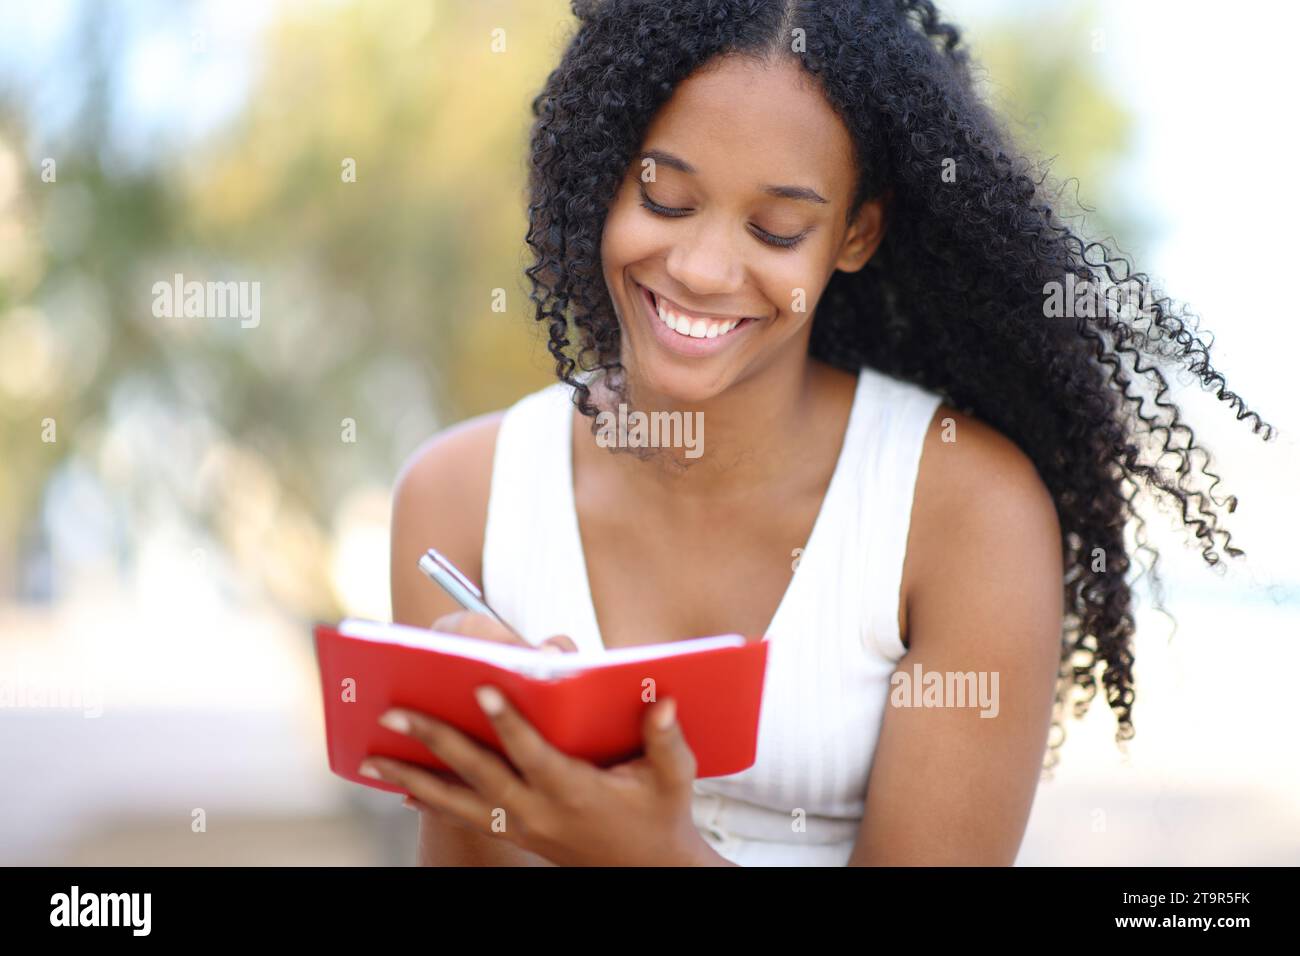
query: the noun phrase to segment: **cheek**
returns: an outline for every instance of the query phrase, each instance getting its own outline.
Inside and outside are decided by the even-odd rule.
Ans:
[[[647,229],[642,217],[637,216],[639,208],[634,202],[629,202],[624,190],[616,198],[609,211],[603,229],[601,243],[602,262],[607,276],[617,274],[627,265],[646,257],[653,248],[652,230]]]
[[[825,276],[815,255],[794,254],[769,263],[760,279],[767,298],[779,311],[782,318],[792,319],[796,322],[809,318],[824,288]]]

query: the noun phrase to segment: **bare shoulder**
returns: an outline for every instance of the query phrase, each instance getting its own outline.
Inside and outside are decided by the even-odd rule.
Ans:
[[[457,499],[481,497],[485,506],[496,441],[504,411],[497,411],[468,420],[430,437],[412,452],[399,470],[394,487],[395,506],[398,501],[418,505],[433,504],[442,496],[450,495]]]
[[[474,579],[481,580],[482,549],[496,440],[504,412],[498,411],[463,422],[431,437],[410,454],[399,471],[394,484],[391,523],[391,576],[394,620],[428,626],[431,603],[436,593],[419,575],[415,563],[428,547],[436,547]]]
[[[925,440],[917,480],[916,498],[921,511],[913,517],[938,516],[947,524],[975,529],[1007,521],[1056,526],[1054,503],[1033,462],[1015,443],[984,422],[941,403],[931,421]]]
[[[941,589],[949,597],[969,589],[998,594],[1000,590],[1033,587],[1047,596],[1060,593],[1063,570],[1061,563],[1061,534],[1054,501],[1031,459],[1017,445],[992,426],[941,403],[930,422],[923,448],[915,487],[904,574],[904,595],[912,605],[917,597]]]
[[[976,677],[984,709],[945,694],[941,707],[888,706],[885,711],[868,784],[869,799],[852,861],[874,865],[1012,865],[1023,837],[1046,750],[1061,667],[1064,588],[1059,528],[1052,499],[1031,460],[1003,433],[941,404],[924,441],[916,484],[904,571],[901,632],[907,649],[897,665],[903,672]]]

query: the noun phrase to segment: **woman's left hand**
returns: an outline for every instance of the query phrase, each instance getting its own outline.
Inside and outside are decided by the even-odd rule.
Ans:
[[[385,727],[416,738],[456,772],[468,787],[443,780],[423,767],[376,755],[363,761],[360,772],[403,787],[425,811],[434,811],[478,833],[495,836],[560,865],[716,865],[726,862],[706,844],[694,826],[691,810],[696,761],[675,718],[675,702],[668,698],[649,707],[644,722],[645,756],[605,769],[565,755],[545,741],[495,687],[479,687],[478,698],[516,770],[495,753],[442,721],[405,709],[389,710],[380,720]]]

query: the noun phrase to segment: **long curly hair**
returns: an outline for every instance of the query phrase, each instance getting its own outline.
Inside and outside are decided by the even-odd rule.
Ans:
[[[573,0],[579,26],[532,107],[528,242],[536,261],[527,269],[536,319],[546,326],[558,377],[575,388],[575,403],[587,417],[597,415],[587,384],[595,372],[620,380],[620,329],[602,273],[600,246],[606,213],[654,115],[684,78],[721,54],[794,58],[811,74],[852,135],[860,178],[850,217],[860,202],[885,196],[890,226],[876,254],[861,272],[833,274],[814,314],[809,354],[850,372],[866,365],[928,389],[1012,439],[1034,463],[1055,503],[1063,538],[1065,612],[1053,731],[1044,766],[1056,765],[1068,706],[1081,718],[1097,694],[1098,676],[1117,721],[1116,741],[1133,737],[1133,568],[1146,571],[1161,608],[1157,554],[1135,504],[1140,491],[1176,507],[1209,566],[1241,553],[1221,521],[1237,500],[1214,495],[1219,479],[1169,392],[1163,369],[1189,373],[1268,440],[1274,430],[1225,386],[1192,315],[1149,287],[1148,277],[1110,243],[1086,240],[1067,224],[1056,187],[1038,165],[1016,150],[1004,126],[976,94],[959,32],[926,0]],[[1079,295],[1077,308],[1051,306],[1061,288]]]

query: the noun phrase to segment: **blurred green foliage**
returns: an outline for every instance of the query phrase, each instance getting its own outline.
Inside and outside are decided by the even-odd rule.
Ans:
[[[1116,236],[1122,243],[1137,242],[1151,226],[1135,216],[1132,204],[1114,201],[1122,185],[1122,165],[1133,147],[1133,117],[1106,76],[1109,42],[1094,3],[1031,4],[1014,16],[1005,14],[995,19],[977,19],[960,24],[978,59],[976,78],[985,99],[995,107],[1020,149],[1044,164],[1063,191],[1062,215],[1087,214],[1082,225],[1090,237]]]

